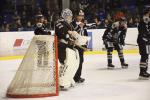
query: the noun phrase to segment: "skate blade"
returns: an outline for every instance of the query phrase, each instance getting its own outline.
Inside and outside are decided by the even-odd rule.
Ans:
[[[149,77],[145,78],[147,77],[138,76],[140,77],[137,79],[142,80],[149,80]]]
[[[66,88],[62,86],[60,86],[59,89],[61,91],[68,91],[69,88]]]

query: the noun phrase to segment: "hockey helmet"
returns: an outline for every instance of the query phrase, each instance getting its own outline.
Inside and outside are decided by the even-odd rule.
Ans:
[[[44,16],[41,14],[39,14],[35,16],[37,22],[39,22],[43,23],[44,21]]]
[[[37,14],[39,15],[36,15],[36,19],[40,19],[45,17],[41,14]]]
[[[73,15],[71,10],[67,8],[65,9],[61,12],[61,17],[65,19],[66,21],[70,23],[72,20]]]

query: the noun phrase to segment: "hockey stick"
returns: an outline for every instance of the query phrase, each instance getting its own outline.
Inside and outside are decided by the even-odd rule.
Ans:
[[[125,43],[125,45],[137,46],[139,46],[135,44]]]
[[[125,45],[135,46],[139,46],[135,44],[125,43]],[[102,49],[102,51],[106,51],[107,50],[104,46]]]

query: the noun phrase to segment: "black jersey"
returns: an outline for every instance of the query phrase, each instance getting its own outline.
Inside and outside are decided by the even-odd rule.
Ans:
[[[82,28],[79,26],[80,22],[76,22],[76,21],[75,19],[72,23],[73,26],[75,31],[77,31],[80,35],[84,36],[88,36],[87,29],[86,25],[82,26],[84,27]]]
[[[139,24],[138,29],[139,34],[138,35],[137,43],[140,44],[150,44],[150,22],[146,24],[146,23],[143,22],[145,21],[141,21]]]
[[[55,34],[57,35],[58,39],[59,40],[64,39],[62,40],[68,41],[70,37],[70,36],[68,32],[69,31],[73,31],[74,30],[72,25],[67,23],[63,18],[61,18],[56,22],[55,29]]]

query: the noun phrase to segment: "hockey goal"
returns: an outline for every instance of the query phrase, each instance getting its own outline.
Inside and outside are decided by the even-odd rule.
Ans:
[[[57,53],[57,38],[53,36],[47,35],[36,35],[38,36],[34,36],[28,49],[17,71],[14,77],[7,90],[7,94],[6,95],[7,97],[22,98],[34,98],[38,97],[57,96],[58,94],[58,65],[57,60],[58,62]]]

